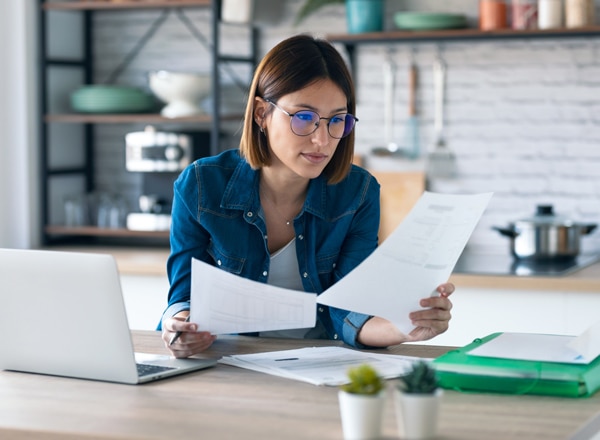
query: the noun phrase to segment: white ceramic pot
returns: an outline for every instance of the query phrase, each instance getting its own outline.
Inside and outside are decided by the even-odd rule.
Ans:
[[[343,391],[339,391],[338,393],[344,440],[358,440],[377,439],[381,437],[382,418],[385,400],[385,390],[373,396],[354,394]]]
[[[156,96],[167,104],[161,111],[162,115],[168,118],[173,118],[190,116],[203,113],[200,104],[201,100],[210,93],[211,79],[210,74],[175,72],[162,70],[149,73],[149,87]]]
[[[439,389],[433,394],[407,394],[395,389],[395,404],[397,421],[400,438],[405,439],[430,439],[436,437],[438,430],[438,421],[443,391]]]

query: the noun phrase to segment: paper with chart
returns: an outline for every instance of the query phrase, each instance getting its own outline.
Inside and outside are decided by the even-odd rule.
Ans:
[[[285,289],[253,281],[229,273],[196,259],[192,259],[191,322],[199,324],[199,330],[209,331],[213,334],[227,334],[315,327],[316,322],[316,294]]]
[[[471,195],[447,195],[425,192],[410,213],[389,237],[365,260],[351,272],[320,295],[280,288],[246,279],[197,260],[192,260],[191,320],[199,325],[199,329],[221,334],[282,330],[314,327],[316,320],[316,307],[318,303],[356,312],[380,316],[393,322],[401,331],[408,333],[413,327],[408,317],[409,312],[420,309],[419,299],[435,294],[436,286],[447,281],[462,251],[491,198],[491,193]]]
[[[438,285],[447,281],[467,242],[491,198],[491,193],[468,195],[448,195],[425,192],[404,220],[377,250],[346,276],[316,298],[319,303],[348,310],[382,317],[392,321],[404,334],[414,329],[408,317],[409,312],[421,309],[419,302],[422,298],[436,294],[435,290]]]

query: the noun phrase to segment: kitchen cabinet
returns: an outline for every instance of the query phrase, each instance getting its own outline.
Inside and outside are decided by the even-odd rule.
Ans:
[[[40,76],[41,114],[39,120],[40,131],[41,221],[43,245],[69,241],[115,242],[149,244],[167,244],[168,231],[132,231],[125,228],[110,229],[93,226],[65,226],[66,222],[61,220],[64,193],[66,189],[84,194],[93,192],[96,186],[94,156],[95,150],[102,147],[95,144],[94,128],[103,124],[147,124],[161,126],[170,124],[185,125],[210,131],[210,153],[216,155],[219,151],[219,139],[225,123],[240,120],[243,115],[223,114],[220,103],[222,84],[220,68],[232,63],[240,63],[250,66],[252,70],[257,62],[257,29],[252,25],[235,25],[246,27],[249,42],[247,55],[222,55],[220,41],[223,31],[223,24],[220,19],[221,0],[131,0],[105,1],[89,0],[67,1],[52,1],[40,0],[41,69]],[[113,12],[152,9],[177,13],[184,20],[183,9],[202,8],[210,11],[210,37],[206,38],[188,25],[188,30],[203,44],[210,45],[212,94],[210,114],[170,119],[157,114],[93,114],[73,113],[66,105],[54,105],[52,100],[58,93],[60,100],[65,101],[74,84],[94,84],[94,58],[93,51],[94,25],[93,14],[98,11],[109,11]],[[67,38],[61,37],[63,46],[69,46],[74,50],[67,54],[55,50],[57,34],[65,34],[65,29],[56,29],[68,22]],[[60,143],[65,139],[77,139],[78,147],[67,152]],[[133,49],[122,63],[130,62],[138,53]],[[138,44],[144,44],[141,38]],[[145,36],[150,34],[150,28]]]

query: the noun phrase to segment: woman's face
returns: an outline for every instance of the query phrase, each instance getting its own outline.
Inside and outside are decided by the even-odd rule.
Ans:
[[[314,133],[306,136],[299,136],[292,132],[290,125],[290,116],[271,104],[257,98],[257,111],[263,113],[258,113],[257,120],[262,120],[258,115],[271,111],[262,123],[268,138],[272,161],[270,170],[283,173],[291,173],[297,176],[308,179],[316,178],[320,175],[335,153],[339,140],[329,135],[327,124],[329,120],[323,119]],[[347,111],[346,102],[346,96],[336,84],[327,78],[314,83],[301,90],[280,97],[275,104],[282,109],[291,114],[304,110],[310,110],[315,112],[323,118],[327,118]]]

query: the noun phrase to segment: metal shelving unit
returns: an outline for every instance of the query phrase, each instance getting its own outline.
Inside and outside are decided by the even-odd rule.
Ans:
[[[40,46],[41,50],[40,89],[40,168],[42,186],[41,191],[42,220],[41,221],[43,244],[47,245],[68,239],[77,241],[87,237],[104,239],[109,238],[118,240],[163,239],[168,238],[168,232],[160,231],[132,231],[125,229],[108,229],[91,226],[73,227],[50,225],[50,203],[49,182],[53,177],[75,175],[85,178],[85,190],[90,193],[94,188],[94,169],[93,165],[94,141],[94,125],[99,124],[127,124],[134,123],[155,124],[180,123],[210,126],[211,138],[211,154],[219,153],[219,138],[222,131],[221,123],[228,121],[239,120],[242,115],[229,115],[221,118],[220,94],[221,88],[220,67],[226,63],[246,63],[256,66],[258,32],[252,25],[250,29],[251,40],[249,56],[230,56],[220,54],[220,23],[221,0],[128,0],[110,1],[88,0],[50,2],[40,0]],[[92,51],[93,27],[93,11],[118,11],[138,9],[180,9],[181,8],[211,8],[212,24],[211,32],[212,80],[213,101],[212,99],[212,114],[170,119],[157,114],[85,114],[69,113],[53,114],[49,113],[48,96],[48,68],[63,66],[82,70],[85,84],[93,83],[93,67],[94,59]],[[53,11],[80,11],[83,15],[83,57],[78,60],[49,58],[46,37],[48,30],[47,14]],[[49,125],[56,123],[82,124],[84,128],[84,162],[82,166],[56,169],[50,167],[49,156]]]

